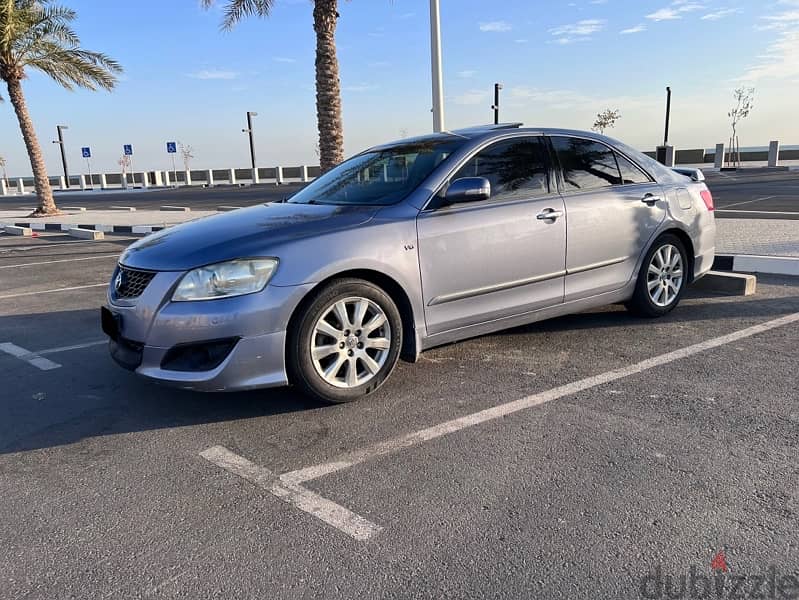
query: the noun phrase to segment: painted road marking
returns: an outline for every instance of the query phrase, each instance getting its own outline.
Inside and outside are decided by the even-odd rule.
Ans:
[[[770,199],[778,197],[773,195],[768,197],[757,198],[753,200],[739,202],[730,204],[723,207],[724,209],[728,209],[735,206],[739,206],[753,203]]]
[[[301,510],[308,513],[357,540],[365,541],[382,531],[381,527],[367,520],[344,507],[321,496],[297,484],[284,482],[272,472],[234,453],[222,446],[214,446],[200,453],[202,457],[219,467],[248,481]]]
[[[799,212],[770,211],[763,211],[741,210],[736,210],[716,209],[715,213],[734,213],[751,215],[755,214],[760,215],[784,215],[795,216],[799,215]]]
[[[276,478],[273,473],[220,446],[214,446],[200,454],[209,461],[256,484],[273,494],[359,540],[366,540],[380,532],[382,528],[347,509],[304,488],[301,484],[391,453],[471,427],[609,383],[777,328],[799,322],[799,312],[789,315],[648,359],[629,366],[603,373],[445,422],[434,426],[381,442],[348,453],[332,461],[285,473]]]
[[[304,488],[301,484],[397,451],[552,401],[622,379],[777,328],[799,322],[799,312],[789,315],[648,359],[629,366],[603,373],[458,418],[427,428],[349,452],[332,461],[285,473],[279,476],[220,446],[215,446],[200,453],[203,458],[255,484],[296,507],[316,517],[358,540],[369,539],[381,531],[382,527],[363,518],[344,507]]]
[[[96,341],[79,344],[58,347],[42,350],[31,353],[31,354],[40,356],[88,348],[97,346],[107,344],[109,340],[100,340]]]
[[[0,343],[0,351],[4,352],[22,360],[44,371],[60,368],[62,365],[49,360],[16,345],[11,343]]]
[[[6,265],[0,266],[0,269],[7,269],[21,267],[25,267],[41,265],[72,262],[83,261],[96,260],[114,257],[120,257],[119,253],[112,254],[107,254],[99,256],[85,257],[70,259],[63,259],[39,262],[27,263],[12,265]]]
[[[0,300],[43,294],[70,291],[108,286],[107,282],[103,283],[81,286],[67,287],[48,290],[36,291],[6,295],[0,296]]]

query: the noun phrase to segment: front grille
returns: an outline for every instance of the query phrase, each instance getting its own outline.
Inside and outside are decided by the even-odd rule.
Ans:
[[[155,275],[155,272],[145,271],[133,269],[119,265],[117,272],[112,283],[112,288],[114,292],[114,297],[120,299],[131,299],[139,297],[143,292]]]

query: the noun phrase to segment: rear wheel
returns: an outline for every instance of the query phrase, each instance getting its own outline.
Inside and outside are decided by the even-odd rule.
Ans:
[[[654,318],[666,315],[677,306],[683,294],[687,281],[687,270],[688,264],[686,250],[681,240],[673,234],[666,234],[657,239],[644,258],[639,274],[633,298],[626,304],[629,311],[639,316]]]
[[[290,333],[288,352],[289,371],[293,382],[306,393],[326,401],[335,403],[350,402],[373,392],[389,377],[397,362],[402,344],[402,326],[400,314],[394,302],[381,288],[367,281],[356,279],[341,279],[333,282],[321,289],[306,307]]]

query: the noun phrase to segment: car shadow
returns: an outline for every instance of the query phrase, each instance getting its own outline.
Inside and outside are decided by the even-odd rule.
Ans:
[[[0,355],[0,455],[67,445],[102,436],[238,421],[323,409],[328,405],[308,398],[291,387],[246,392],[207,394],[164,387],[141,379],[114,364],[103,345],[90,348],[47,356],[63,365],[60,369],[42,372],[12,356]],[[60,337],[51,339],[53,347],[103,339],[96,309],[0,316],[0,342],[12,342],[24,347],[33,339],[47,339],[58,331]],[[769,282],[789,286],[798,293],[778,297],[725,298],[716,296],[711,302],[685,303],[658,323],[695,323],[746,318],[774,318],[799,311],[799,283],[777,279]],[[536,323],[493,334],[501,336],[517,336],[523,334],[640,326],[653,321],[632,317],[620,307],[616,306]],[[708,295],[691,291],[686,299],[702,298]],[[418,364],[413,369],[437,367]]]

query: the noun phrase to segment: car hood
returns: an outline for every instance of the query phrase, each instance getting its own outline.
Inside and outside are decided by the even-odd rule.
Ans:
[[[292,240],[314,236],[333,231],[355,227],[369,221],[380,207],[366,207],[273,203],[268,203],[196,220],[162,230],[134,243],[123,254],[119,262],[129,267],[160,271],[181,271],[236,258],[268,256],[274,247]]]

